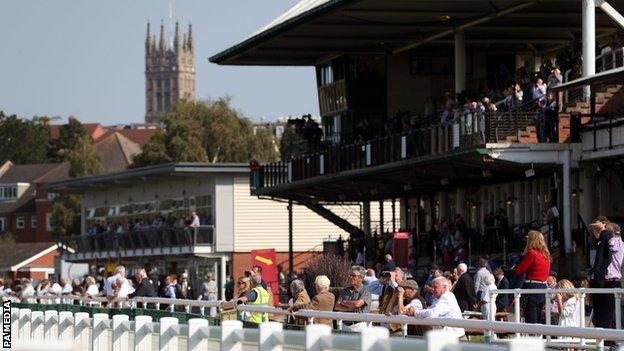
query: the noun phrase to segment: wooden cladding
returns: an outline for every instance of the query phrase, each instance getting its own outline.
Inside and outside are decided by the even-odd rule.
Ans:
[[[329,84],[318,87],[318,91],[320,111],[321,116],[327,116],[348,110],[347,85],[345,80],[340,80]]]

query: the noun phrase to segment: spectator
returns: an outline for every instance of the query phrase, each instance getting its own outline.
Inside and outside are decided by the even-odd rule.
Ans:
[[[261,278],[258,276],[254,276],[250,278],[251,286],[251,290],[247,291],[245,295],[239,298],[237,302],[239,304],[264,305],[264,306],[268,305],[269,301],[269,294],[267,290],[261,285]],[[261,313],[253,312],[250,313],[249,322],[256,324],[260,324],[264,321],[268,321],[268,313]]]
[[[550,253],[544,241],[543,235],[538,231],[529,231],[527,235],[527,240],[525,249],[521,260],[515,268],[516,275],[521,275],[526,274],[526,279],[523,285],[524,289],[546,289],[546,282],[550,268]],[[524,317],[526,323],[538,323],[541,313],[545,304],[545,297],[541,294],[530,294],[525,297],[525,306]]]
[[[197,211],[192,211],[191,218],[191,222],[189,226],[192,228],[196,228],[200,226],[200,219],[196,212]]]
[[[493,273],[497,290],[509,289],[509,281],[505,276],[503,271],[501,268],[497,268]],[[509,296],[506,294],[500,294],[497,296],[496,303],[497,311],[505,311],[509,303]]]
[[[175,279],[173,275],[167,275],[165,279],[164,285],[165,285],[164,289],[163,294],[164,297],[172,299],[176,299],[176,288]]]
[[[95,297],[99,295],[99,290],[94,278],[91,276],[87,276],[85,279],[85,285],[86,287],[85,292],[85,296],[89,298],[91,298]]]
[[[316,276],[314,283],[315,285],[316,294],[310,302],[303,304],[295,304],[289,308],[290,311],[295,312],[301,309],[305,309],[321,311],[331,311],[334,309],[335,301],[335,296],[329,291],[330,281],[328,277],[324,275]],[[330,319],[315,318],[315,323],[329,325],[327,326],[333,327],[333,321]]]
[[[548,78],[548,83],[547,87],[550,89],[562,84],[563,80],[563,77],[559,68],[554,68]]]
[[[559,314],[559,320],[558,325],[568,327],[581,327],[580,305],[576,296],[576,294],[564,293],[559,293],[555,295],[555,299]],[[556,287],[559,289],[574,289],[574,285],[567,279],[563,279],[558,282]]]
[[[158,294],[160,294],[160,278],[158,274],[157,268],[153,267],[149,270],[149,276],[148,274],[149,281],[152,285],[154,289],[154,291]]]
[[[425,282],[424,287],[423,289],[425,294],[424,297],[425,300],[427,305],[430,306],[433,302],[434,300],[433,289],[431,285],[432,281],[436,278],[442,276],[442,272],[440,270],[437,265],[432,265],[428,276]]]
[[[456,283],[453,289],[453,293],[460,308],[461,312],[474,308],[476,304],[477,300],[475,294],[474,283],[472,278],[467,272],[467,265],[464,263],[460,263],[457,267],[457,272],[458,278]]]
[[[484,258],[480,258],[478,262],[479,267],[475,274],[474,281],[474,288],[476,296],[480,297],[482,293],[485,289],[487,285],[484,280],[490,273],[488,266],[488,260]]]
[[[192,287],[190,283],[189,282],[189,278],[187,273],[186,272],[181,275],[179,284],[176,287],[177,291],[176,292],[176,296],[181,299],[194,299],[195,295]]]
[[[104,291],[106,296],[111,296],[115,293],[112,287],[112,283],[116,281],[120,277],[125,279],[125,267],[121,265],[120,265],[115,268],[114,273],[114,274],[106,279],[104,286]]]
[[[76,278],[72,280],[72,293],[73,295],[82,296],[84,295],[84,289],[82,285],[80,284],[80,280]]]
[[[363,284],[367,286],[373,282],[377,281],[378,280],[376,276],[375,275],[375,270],[371,269],[369,269],[366,271],[366,275],[364,279]]]
[[[139,269],[135,274],[136,281],[137,283],[136,288],[134,292],[127,296],[131,298],[136,297],[157,297],[157,293],[154,289],[154,287],[147,275],[146,271],[143,269]]]
[[[35,295],[35,291],[33,285],[32,287],[31,281],[27,278],[23,278],[22,277],[21,282],[22,287],[18,295],[19,298],[24,302],[28,303],[32,303],[35,301],[32,299],[25,299],[23,298],[33,296]]]
[[[435,300],[433,304],[426,309],[418,310],[414,308],[410,308],[406,311],[408,315],[412,315],[418,319],[435,318],[442,318],[463,319],[462,313],[455,297],[453,293],[449,291],[450,283],[445,277],[437,277],[432,282],[433,293]],[[467,340],[464,328],[445,327],[441,328],[462,340]]]
[[[395,312],[396,314],[405,315],[408,313],[408,310],[419,310],[425,308],[426,304],[424,300],[419,293],[419,287],[416,281],[409,279],[399,285],[396,292],[397,307]]]
[[[308,293],[305,288],[305,284],[300,279],[296,279],[291,282],[290,286],[290,290],[292,298],[288,305],[281,304],[280,307],[289,308],[295,305],[307,305],[311,301]],[[306,317],[296,317],[295,320],[295,324],[300,325],[304,325],[308,322]]]
[[[224,287],[225,289],[225,301],[229,301],[233,299],[234,293],[235,282],[232,278],[232,276],[228,276]]]
[[[624,245],[619,234],[619,227],[617,227],[618,234],[608,229],[615,229],[606,218],[600,218],[589,226],[598,244],[591,272],[590,287],[595,288],[621,288],[621,267],[624,254]],[[592,321],[595,327],[609,328],[613,328],[615,304],[614,295],[610,294],[592,294],[591,298],[593,302],[593,316]]]
[[[491,296],[492,292],[498,289],[495,284],[495,279],[492,274],[488,274],[488,275],[484,277],[484,281],[485,287],[479,296],[480,298],[479,305],[481,309],[482,318],[487,320],[490,319],[490,316],[495,317],[497,309],[496,302],[496,296]]]
[[[555,93],[550,92],[547,96],[543,109],[544,119],[543,126],[544,130],[542,133],[542,142],[558,142],[558,137],[557,133],[558,125],[558,112],[559,108]]]
[[[384,256],[385,264],[383,268],[383,271],[392,271],[396,268],[396,264],[392,258],[393,257],[389,254],[387,254]]]
[[[370,293],[363,286],[364,268],[356,266],[351,269],[350,278],[350,285],[341,289],[338,289],[338,298],[335,305],[335,310],[341,312],[345,312],[366,313],[370,312],[371,298]],[[348,326],[350,331],[359,332],[365,327],[365,323],[357,323],[347,322],[342,323]]]

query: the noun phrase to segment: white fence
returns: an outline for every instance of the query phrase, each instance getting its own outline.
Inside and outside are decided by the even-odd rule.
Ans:
[[[137,316],[134,321],[130,321],[127,315],[114,315],[111,321],[107,314],[95,314],[91,319],[85,311],[76,313],[51,311],[32,311],[28,309],[11,309],[11,337],[16,349],[26,349],[30,346],[51,344],[68,345],[66,349],[100,351],[107,350],[124,351],[165,350],[169,351],[186,350],[192,351],[205,350],[269,350],[273,351],[288,350],[356,350],[437,351],[446,348],[469,351],[483,350],[490,351],[514,350],[531,351],[544,349],[544,340],[527,338],[513,340],[505,347],[482,344],[460,343],[453,336],[441,331],[428,332],[425,339],[390,338],[388,329],[380,327],[369,327],[361,334],[333,334],[327,325],[307,325],[305,331],[295,331],[283,330],[283,324],[275,322],[266,322],[261,324],[258,329],[245,329],[240,321],[223,321],[222,326],[209,326],[207,320],[199,318],[189,320],[188,325],[179,324],[176,318],[167,317],[161,318],[159,322],[154,322],[150,316]]]

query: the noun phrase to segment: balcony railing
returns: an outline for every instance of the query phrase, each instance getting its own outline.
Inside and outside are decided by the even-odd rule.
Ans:
[[[191,249],[197,246],[214,246],[214,226],[201,226],[196,228],[153,228],[142,230],[130,231],[122,233],[110,232],[92,235],[66,236],[59,239],[62,248],[71,249],[80,254],[104,252],[117,252],[125,250],[140,250],[151,249],[152,253],[154,249],[173,248],[186,248]]]
[[[329,84],[318,87],[318,91],[320,110],[322,116],[324,116],[339,112],[344,111],[348,108],[347,85],[345,80],[340,80]]]
[[[443,154],[456,150],[469,148],[491,142],[505,142],[509,136],[516,136],[518,131],[526,130],[528,126],[533,125],[537,112],[515,111],[494,114],[472,111],[463,114],[452,123],[440,124],[361,142],[349,144],[327,144],[322,151],[294,158],[289,161],[282,161],[264,165],[252,171],[250,182],[252,190],[276,186],[309,178],[381,165],[423,156]]]

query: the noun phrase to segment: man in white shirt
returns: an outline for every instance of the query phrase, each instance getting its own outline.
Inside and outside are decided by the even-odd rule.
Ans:
[[[104,290],[105,295],[108,297],[113,297],[115,291],[113,288],[113,283],[119,278],[125,279],[125,267],[121,265],[120,265],[115,268],[114,274],[106,279],[103,290]]]
[[[196,212],[194,211],[192,211],[191,222],[190,227],[195,228],[199,227],[200,225],[200,220]]]
[[[430,308],[418,310],[412,307],[407,310],[407,315],[413,315],[416,319],[437,318],[463,319],[462,314],[456,299],[452,292],[449,291],[450,283],[445,277],[439,277],[432,280],[433,295],[436,298]],[[458,328],[445,326],[446,327],[441,328],[464,341],[465,336],[465,330],[462,328]]]
[[[488,262],[485,258],[481,258],[478,263],[479,267],[475,274],[474,281],[474,286],[476,297],[480,297],[483,291],[487,288],[487,284],[485,284],[485,278],[491,274],[487,267],[488,266]]]

